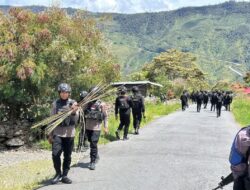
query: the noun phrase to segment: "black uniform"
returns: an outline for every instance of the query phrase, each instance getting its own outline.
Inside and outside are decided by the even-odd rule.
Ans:
[[[216,106],[217,102],[217,95],[214,91],[211,96],[211,101],[210,99],[211,103],[211,111],[215,111]]]
[[[197,112],[200,112],[203,99],[203,96],[201,92],[198,92],[196,95],[197,108]]]
[[[226,111],[230,111],[230,105],[232,102],[232,95],[228,93],[227,93],[224,100],[224,104],[226,109]]]
[[[221,115],[221,110],[223,102],[223,94],[219,93],[217,95],[217,102],[216,107],[217,113],[217,117],[220,117]]]
[[[77,121],[78,115],[76,114],[72,114],[72,115],[65,119],[59,126],[55,128],[51,135],[53,135],[52,152],[52,157],[54,166],[56,173],[57,177],[58,176],[62,175],[62,177],[66,177],[70,169],[71,160],[71,156],[74,144],[75,125]],[[52,114],[56,114],[60,112],[64,111],[70,108],[70,107],[75,101],[71,99],[64,100],[60,99],[59,99],[53,103]],[[61,171],[61,159],[60,157],[63,151],[64,155],[64,159],[63,161],[62,174]]]
[[[104,124],[104,128],[108,128],[107,114],[107,110],[105,104],[99,100],[97,100],[89,103],[86,110],[85,109],[86,127],[86,131],[89,143],[90,143],[90,163],[89,167],[92,171],[93,170],[95,169],[95,165],[98,161],[99,160],[98,147],[98,143],[101,132],[101,126],[103,122]]]
[[[118,128],[117,133],[122,130],[124,126],[124,139],[128,138],[127,137],[130,123],[130,116],[132,105],[132,103],[131,98],[125,95],[120,95],[120,96],[116,98],[115,107],[115,115],[117,115],[119,111],[120,119],[120,123]],[[117,134],[118,139],[119,137],[119,135]]]
[[[132,103],[132,107],[133,121],[133,125],[135,130],[135,134],[139,134],[138,133],[139,130],[142,117],[142,113],[144,116],[145,110],[144,99],[141,94],[137,93],[134,93],[131,97]]]
[[[192,103],[195,103],[196,101],[196,93],[194,92],[192,92],[190,97],[192,101]]]
[[[203,95],[203,96],[204,109],[208,108],[207,107],[208,102],[209,98],[207,93],[206,91]]]
[[[188,98],[186,94],[184,93],[183,93],[180,98],[182,106],[182,111],[185,111],[186,108],[188,103]]]

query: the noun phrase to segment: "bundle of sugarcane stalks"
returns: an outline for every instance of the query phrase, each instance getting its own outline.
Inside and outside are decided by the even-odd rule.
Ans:
[[[78,103],[79,108],[78,109],[80,117],[80,120],[84,121],[84,111],[90,102],[92,102],[103,98],[108,97],[114,94],[115,90],[114,88],[113,88],[109,85],[104,85],[101,83],[98,84],[98,85],[89,92],[85,98]],[[67,110],[51,116],[35,124],[30,128],[33,129],[40,127],[47,126],[45,129],[45,133],[48,135],[68,117],[72,114],[73,110],[73,109],[70,108]]]

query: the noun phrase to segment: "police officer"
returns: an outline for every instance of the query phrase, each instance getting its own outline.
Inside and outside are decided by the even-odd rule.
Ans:
[[[132,94],[131,98],[132,102],[132,108],[133,120],[133,124],[136,136],[137,135],[139,134],[139,130],[142,117],[142,115],[145,119],[145,110],[144,99],[140,93],[139,90],[137,86],[133,86],[132,89]]]
[[[182,107],[182,111],[186,111],[185,110],[187,106],[188,98],[185,91],[183,91],[183,93],[180,98]]]
[[[212,92],[210,101],[211,103],[211,111],[215,111],[216,106],[217,102],[217,93],[216,92]]]
[[[132,102],[130,98],[126,94],[127,89],[124,86],[120,91],[120,95],[116,98],[115,105],[115,114],[116,120],[118,117],[118,111],[119,113],[120,119],[120,123],[118,128],[116,132],[116,135],[117,139],[120,139],[120,131],[124,128],[123,140],[128,140],[128,136],[127,138],[130,122],[130,115],[132,106]]]
[[[64,183],[69,184],[73,182],[67,176],[70,169],[71,160],[71,156],[74,144],[75,130],[75,126],[77,122],[78,116],[78,108],[77,103],[75,100],[68,98],[70,97],[71,89],[70,85],[65,83],[61,83],[58,87],[59,99],[53,102],[52,106],[51,115],[53,115],[66,110],[73,109],[72,114],[67,118],[49,134],[49,142],[52,143],[52,155],[54,167],[56,174],[52,180],[52,184],[57,184],[60,180]],[[61,159],[60,157],[63,151],[64,157],[62,171],[61,168]]]
[[[220,92],[218,92],[217,95],[217,101],[216,105],[217,117],[220,117],[221,115],[221,110],[223,102],[223,94]]]
[[[204,91],[203,96],[204,109],[208,108],[207,107],[208,102],[209,98],[207,91]]]
[[[203,99],[203,96],[202,91],[198,91],[200,92],[197,92],[196,97],[197,108],[197,112],[200,112]]]
[[[227,91],[225,96],[224,103],[226,110],[226,111],[230,111],[230,105],[232,102],[232,96],[229,91]]]
[[[250,181],[249,179],[250,175],[249,170],[250,172],[249,162],[249,158],[250,138],[250,125],[246,127],[241,129],[237,134],[233,142],[229,159],[231,165],[231,169],[233,174],[234,180],[233,190],[250,190]]]
[[[90,102],[87,107],[85,112],[86,124],[86,132],[88,139],[90,143],[90,160],[89,169],[91,170],[95,170],[96,164],[97,163],[99,159],[98,148],[98,143],[101,132],[101,126],[103,122],[104,124],[104,131],[106,135],[108,132],[108,122],[107,118],[108,116],[106,107],[105,103],[100,100],[95,100],[91,102]],[[97,87],[92,87],[88,92],[93,94],[99,91]]]

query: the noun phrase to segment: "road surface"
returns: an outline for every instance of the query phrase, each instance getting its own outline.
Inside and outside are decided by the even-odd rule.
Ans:
[[[73,184],[67,185],[61,183],[56,185],[51,185],[40,188],[43,190],[138,190],[210,190],[218,185],[221,176],[229,174],[230,170],[228,160],[231,144],[238,127],[233,118],[231,112],[222,111],[222,118],[216,118],[216,114],[207,110],[202,109],[201,113],[196,113],[194,104],[184,112],[178,111],[172,114],[157,119],[141,130],[139,136],[130,135],[130,141],[118,141],[110,143],[99,150],[101,159],[97,166],[95,171],[89,171],[88,166],[89,158],[84,158],[77,167],[73,167],[70,171],[69,177],[73,180]],[[232,189],[232,184],[224,188],[226,190]]]

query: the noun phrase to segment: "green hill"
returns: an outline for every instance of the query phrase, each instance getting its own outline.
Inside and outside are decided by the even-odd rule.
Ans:
[[[225,79],[236,80],[242,80],[236,73],[229,69],[229,66],[244,74],[250,67],[250,3],[244,2],[234,3],[236,2],[227,2],[222,4],[211,6],[183,8],[178,10],[165,12],[153,13],[131,14],[92,14],[96,17],[104,16],[110,18],[100,22],[100,28],[110,40],[112,44],[112,51],[117,57],[123,68],[122,72],[126,74],[140,69],[146,62],[150,62],[154,56],[171,48],[175,48],[187,52],[192,52],[197,55],[199,65],[202,70],[206,72],[211,80]],[[35,11],[41,11],[45,7],[28,7]],[[70,13],[76,10],[73,9],[66,9]],[[9,7],[4,7],[5,11]]]
[[[106,26],[104,30],[107,36],[113,43],[113,51],[124,65],[124,72],[129,72],[140,68],[146,61],[150,61],[155,56],[161,52],[171,48],[176,48],[185,51],[192,52],[197,55],[199,65],[213,80],[218,79],[229,79],[233,80],[242,78],[230,70],[229,66],[243,73],[250,68],[250,3],[243,2],[239,3],[229,2],[218,5],[212,6],[184,8],[174,11],[155,13],[134,14],[132,15],[112,14],[113,18],[112,22],[106,22]]]

